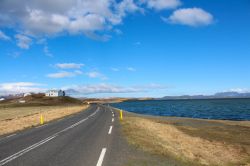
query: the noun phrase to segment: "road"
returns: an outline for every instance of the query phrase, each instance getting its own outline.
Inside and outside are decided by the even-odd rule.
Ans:
[[[104,166],[119,165],[119,160],[123,158],[121,148],[123,148],[119,140],[119,128],[118,115],[116,115],[115,111],[107,107],[99,105],[91,105],[90,108],[77,114],[65,118],[60,120],[57,120],[47,124],[29,129],[1,138],[0,139],[0,166],[4,165],[9,166],[62,166]]]

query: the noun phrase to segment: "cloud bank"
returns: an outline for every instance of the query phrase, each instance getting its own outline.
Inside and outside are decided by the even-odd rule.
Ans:
[[[156,84],[143,85],[131,86],[122,86],[111,84],[103,83],[99,83],[101,84],[95,84],[89,85],[85,84],[65,86],[63,87],[59,87],[56,89],[62,89],[66,91],[68,95],[82,96],[87,95],[97,94],[101,94],[128,93],[146,92],[150,91],[167,89],[168,87]],[[43,84],[31,82],[12,82],[10,83],[1,83],[0,86],[0,95],[18,94],[22,93],[31,92],[37,93],[40,92],[44,92],[48,90],[48,87],[47,87]]]
[[[0,3],[0,27],[9,27],[16,28],[20,31],[24,33],[32,36],[47,35],[54,35],[65,32],[72,34],[95,32],[96,31],[108,29],[114,25],[120,24],[125,16],[129,13],[132,13],[140,10],[140,7],[132,0],[123,0],[119,2],[112,0],[69,0],[65,1],[57,0],[49,1],[51,0],[34,0],[30,1],[26,0],[22,1],[10,0],[2,0]]]
[[[32,92],[36,92],[36,93],[45,91],[46,90],[42,87],[45,86],[42,84],[30,82],[12,82],[10,83],[1,83],[0,86],[0,95],[5,95],[21,93]]]
[[[182,4],[180,0],[100,0],[68,0],[64,1],[60,0],[12,0],[0,0],[0,28],[6,28],[14,30],[16,34],[15,36],[18,46],[23,49],[28,49],[34,39],[58,36],[59,35],[72,35],[81,34],[93,39],[106,41],[111,36],[105,33],[109,32],[117,32],[118,30],[113,27],[123,23],[125,17],[134,13],[145,13],[144,10],[154,10],[158,11],[171,9],[174,10]],[[187,9],[177,9],[167,20],[172,23],[194,26],[205,25],[211,24],[213,20],[213,16],[209,13],[199,8],[189,8]],[[8,39],[10,38],[1,31],[0,32],[0,39]]]
[[[83,95],[98,94],[109,93],[107,94],[118,93],[130,93],[145,92],[154,90],[165,89],[168,87],[159,85],[155,84],[145,85],[136,86],[132,86],[128,87],[115,85],[103,83],[99,84],[91,85],[75,85],[64,87],[63,88],[66,92],[72,95]]]

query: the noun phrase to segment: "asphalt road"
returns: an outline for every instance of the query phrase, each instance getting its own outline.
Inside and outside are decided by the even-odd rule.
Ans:
[[[104,166],[119,165],[120,161],[118,160],[124,160],[121,148],[124,148],[119,138],[119,130],[118,115],[110,108],[99,105],[92,105],[90,108],[77,114],[40,126],[25,130],[26,131],[19,132],[0,138],[0,166],[4,165],[23,166],[99,166]]]

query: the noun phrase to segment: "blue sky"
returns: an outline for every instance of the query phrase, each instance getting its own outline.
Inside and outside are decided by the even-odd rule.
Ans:
[[[80,1],[70,0],[65,2],[58,0],[52,1],[40,0],[34,1],[2,0],[0,4],[0,59],[1,63],[0,94],[27,92],[31,91],[38,92],[45,91],[49,89],[63,89],[71,92],[75,95],[89,97],[159,97],[167,95],[200,94],[211,94],[223,91],[231,91],[246,92],[250,90],[250,48],[250,4],[249,0],[231,1],[221,0],[217,1],[205,0],[196,1],[192,0],[122,0],[118,1],[106,0],[84,0]]]

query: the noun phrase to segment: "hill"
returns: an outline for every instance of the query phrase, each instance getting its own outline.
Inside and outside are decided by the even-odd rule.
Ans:
[[[67,96],[59,97],[47,97],[43,94],[33,94],[25,97],[21,97],[12,99],[7,99],[3,101],[0,101],[0,107],[11,107],[28,106],[44,106],[69,105],[78,105],[82,104],[82,101],[78,100],[78,99]]]

